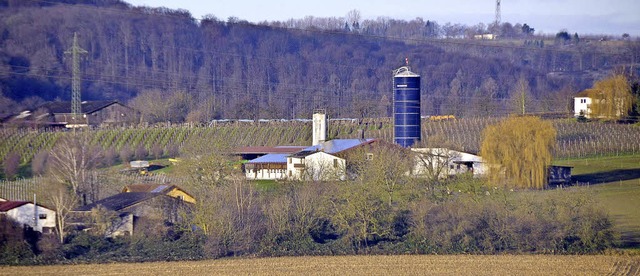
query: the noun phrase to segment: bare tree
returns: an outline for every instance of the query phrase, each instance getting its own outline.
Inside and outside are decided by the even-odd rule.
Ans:
[[[434,183],[443,178],[446,178],[450,173],[451,168],[450,167],[454,160],[459,157],[459,153],[453,150],[446,148],[424,148],[422,149],[413,149],[418,163],[418,165],[414,173],[425,177]]]
[[[90,144],[90,137],[88,133],[80,132],[74,132],[61,139],[54,147],[49,154],[50,162],[48,163],[49,173],[57,182],[67,184],[73,193],[79,196],[83,193],[88,192],[88,185],[90,178],[90,172],[95,169],[101,160],[102,155],[100,150]]]
[[[55,208],[56,212],[56,231],[59,239],[62,244],[66,235],[67,220],[69,216],[71,210],[77,205],[79,201],[77,195],[70,191],[69,187],[56,181],[50,181],[53,183],[48,183],[48,199],[51,203],[53,208]]]

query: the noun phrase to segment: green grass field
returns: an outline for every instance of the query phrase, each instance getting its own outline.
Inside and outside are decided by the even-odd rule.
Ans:
[[[627,156],[605,157],[582,159],[562,160],[554,163],[560,165],[573,166],[573,180],[579,182],[582,189],[589,189],[598,199],[614,220],[616,229],[621,233],[622,237],[623,247],[640,249],[640,155]]]

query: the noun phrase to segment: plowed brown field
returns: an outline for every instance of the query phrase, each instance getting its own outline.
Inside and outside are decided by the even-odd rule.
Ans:
[[[312,257],[251,258],[198,261],[136,263],[93,264],[19,267],[0,267],[0,275],[248,275],[410,275],[613,275],[640,275],[640,256],[564,256],[542,255],[490,255],[486,256],[470,255],[396,255],[392,256],[358,256]]]

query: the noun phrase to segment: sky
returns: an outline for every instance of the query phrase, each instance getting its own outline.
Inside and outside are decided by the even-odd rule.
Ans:
[[[443,25],[448,22],[469,25],[481,23],[489,24],[494,21],[496,0],[407,0],[403,1],[379,0],[317,0],[313,1],[293,0],[271,0],[213,1],[191,0],[124,0],[135,6],[165,7],[173,9],[188,9],[194,18],[201,18],[205,15],[211,14],[222,20],[233,17],[256,23],[264,21],[284,21],[292,18],[301,19],[306,16],[323,17],[345,17],[350,10],[359,10],[363,19],[374,19],[381,16],[397,19],[410,20],[419,17],[425,20],[434,20]],[[535,29],[537,33],[554,34],[565,29],[570,33],[621,36],[624,32],[636,37],[640,37],[640,0],[501,0],[501,12],[502,22],[527,24]]]

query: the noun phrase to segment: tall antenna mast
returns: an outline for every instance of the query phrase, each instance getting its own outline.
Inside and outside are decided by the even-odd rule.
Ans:
[[[495,22],[496,27],[498,27],[500,25],[501,21],[501,0],[496,0],[496,4],[495,19],[494,24]]]
[[[79,117],[82,113],[81,106],[81,88],[80,55],[89,53],[87,51],[79,47],[77,39],[77,33],[74,32],[73,44],[71,48],[64,53],[72,55],[72,90],[71,111],[75,124]]]

